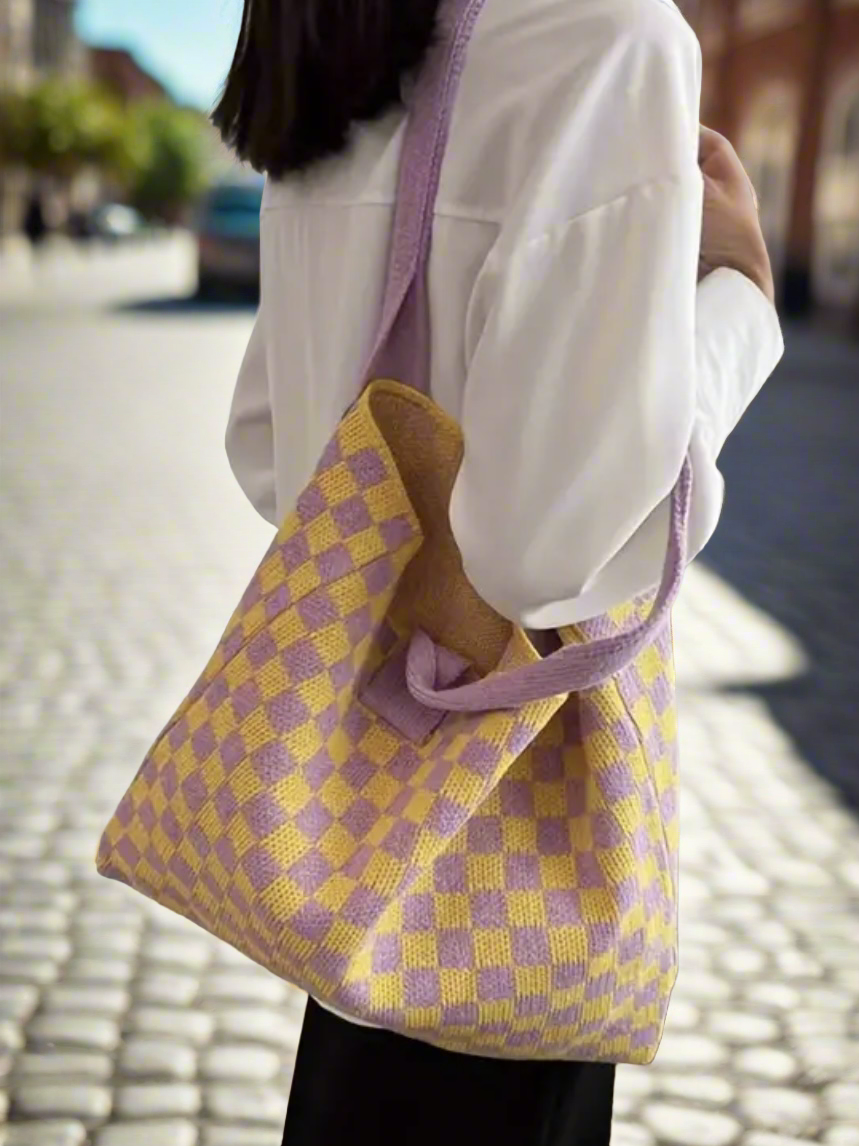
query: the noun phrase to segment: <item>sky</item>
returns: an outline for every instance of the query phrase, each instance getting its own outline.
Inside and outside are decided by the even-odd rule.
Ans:
[[[79,0],[76,19],[79,34],[88,43],[101,46],[122,47],[131,50],[143,67],[164,84],[176,99],[203,109],[211,107],[228,70],[235,47],[241,15],[242,0]]]

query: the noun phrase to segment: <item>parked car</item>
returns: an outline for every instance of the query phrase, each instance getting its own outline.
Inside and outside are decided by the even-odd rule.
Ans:
[[[259,251],[260,231],[259,219],[264,180],[259,176],[242,175],[221,181],[208,192],[201,203],[196,226],[199,292],[203,295],[214,293],[224,288],[259,291],[260,255]]]

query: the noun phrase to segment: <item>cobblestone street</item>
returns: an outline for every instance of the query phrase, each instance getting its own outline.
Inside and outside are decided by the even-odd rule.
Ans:
[[[201,309],[174,299],[187,275],[187,251],[180,242],[84,265],[0,297],[0,366],[4,411],[0,521],[3,641],[0,650],[0,1146],[279,1146],[304,999],[224,945],[94,872],[96,838],[145,752],[210,652],[271,534],[247,506],[229,474],[222,443],[231,389],[253,318],[251,309]],[[654,1068],[621,1068],[613,1146],[859,1146],[859,827],[833,790],[814,773],[774,716],[766,695],[808,675],[807,651],[789,631],[705,567],[694,567],[677,614],[677,650],[682,691],[683,803],[681,970],[664,1043]],[[737,537],[739,517],[726,526]]]

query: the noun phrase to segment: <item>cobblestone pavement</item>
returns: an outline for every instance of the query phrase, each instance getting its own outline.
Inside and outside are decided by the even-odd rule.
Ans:
[[[109,311],[109,287],[81,272],[36,296],[23,294],[0,313],[0,355],[5,413],[0,490],[3,643],[0,655],[3,737],[0,759],[0,1123],[2,1146],[271,1146],[279,1143],[303,1002],[297,993],[192,927],[93,873],[95,838],[154,735],[210,650],[269,536],[231,483],[221,446],[230,389],[252,319],[247,311],[213,313],[167,304]],[[753,688],[802,676],[806,652],[782,629],[705,569],[694,569],[677,615],[684,744],[682,967],[666,1039],[654,1068],[620,1070],[614,1146],[859,1146],[859,835],[855,821],[803,761]],[[176,251],[117,263],[115,291],[167,294],[177,282]]]

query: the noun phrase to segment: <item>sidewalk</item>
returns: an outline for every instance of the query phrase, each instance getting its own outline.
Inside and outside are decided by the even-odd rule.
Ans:
[[[253,315],[113,311],[73,299],[39,308],[35,299],[0,325],[5,417],[0,487],[0,720],[0,1122],[0,1146],[279,1146],[303,1000],[282,983],[182,921],[95,875],[92,857],[99,832],[157,730],[210,651],[270,532],[247,508],[227,471],[221,443],[231,388]],[[856,821],[796,751],[755,689],[802,679],[808,650],[704,567],[694,567],[676,614],[683,752],[681,970],[665,1042],[653,1069],[620,1069],[614,1146],[859,1146],[859,832]]]

